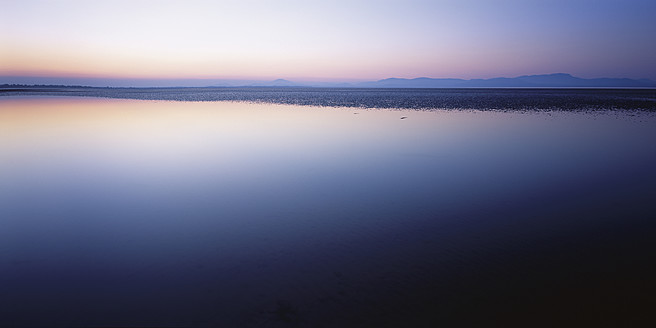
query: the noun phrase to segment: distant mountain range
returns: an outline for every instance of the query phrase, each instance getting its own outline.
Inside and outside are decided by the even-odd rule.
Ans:
[[[387,88],[544,88],[553,87],[557,88],[614,87],[656,87],[656,82],[648,79],[608,78],[602,78],[588,79],[576,77],[565,73],[555,73],[557,74],[527,75],[511,78],[502,77],[487,79],[475,79],[433,78],[422,77],[413,79],[395,78],[389,78],[375,81],[352,83],[296,83],[291,81],[279,79],[269,83],[261,82],[255,85],[260,86],[317,86],[342,87]]]
[[[351,88],[656,88],[656,81],[645,79],[611,78],[602,78],[588,79],[576,77],[565,73],[555,73],[557,74],[527,75],[510,78],[503,77],[484,79],[431,78],[423,77],[410,79],[400,78],[389,78],[376,81],[356,82],[298,82],[281,79],[270,81],[218,79],[122,79],[43,77],[34,77],[0,76],[0,84],[37,85],[67,85],[105,87],[254,87],[328,87]]]

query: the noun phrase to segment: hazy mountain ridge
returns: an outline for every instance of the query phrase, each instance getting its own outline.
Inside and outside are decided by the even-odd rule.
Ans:
[[[422,77],[409,79],[405,78],[388,78],[376,81],[354,82],[300,82],[283,79],[277,79],[272,81],[254,80],[208,79],[111,79],[89,78],[23,77],[0,76],[0,84],[9,85],[67,85],[105,87],[320,87],[343,88],[597,88],[656,88],[656,81],[647,79],[611,78],[597,78],[589,79],[576,77],[566,73],[553,73],[555,74],[526,75],[510,78],[504,77],[481,79],[436,78]]]
[[[357,86],[370,87],[397,88],[458,88],[503,87],[656,87],[656,81],[645,79],[611,78],[604,78],[586,79],[572,76],[571,74],[561,73],[554,74],[532,75],[527,75],[510,78],[502,77],[487,79],[439,79],[422,77],[413,79],[393,78],[385,79],[373,82],[363,82]]]
[[[280,79],[268,82],[258,82],[248,86],[294,86],[301,87],[305,86],[318,87],[349,87],[372,88],[500,88],[504,87],[517,88],[582,87],[656,87],[656,82],[648,79],[608,78],[601,78],[587,79],[573,76],[566,73],[553,73],[555,74],[525,75],[512,78],[502,77],[483,79],[434,78],[424,77],[410,79],[402,78],[389,78],[376,81],[349,83],[311,82],[296,82]]]

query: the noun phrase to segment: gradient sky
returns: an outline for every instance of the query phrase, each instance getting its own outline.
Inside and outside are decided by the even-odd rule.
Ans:
[[[482,78],[563,72],[586,78],[603,77],[656,78],[656,1],[553,0],[463,1],[284,1],[64,1],[0,0],[0,76],[65,76],[72,77],[197,79],[275,79],[340,81],[371,80],[393,77],[433,77]]]

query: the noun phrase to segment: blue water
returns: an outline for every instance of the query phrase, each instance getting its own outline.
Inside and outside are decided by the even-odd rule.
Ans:
[[[484,326],[636,326],[651,317],[656,269],[652,261],[656,247],[654,213],[656,209],[656,115],[645,110],[531,110],[525,111],[373,109],[223,101],[198,102],[38,96],[31,92],[0,99],[0,326],[394,327]],[[178,97],[159,90],[158,97]]]

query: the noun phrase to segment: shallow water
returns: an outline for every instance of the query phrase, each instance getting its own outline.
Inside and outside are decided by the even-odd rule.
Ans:
[[[176,102],[62,97],[2,97],[0,107],[0,324],[22,326],[154,326],[339,327],[384,326],[592,324],[614,326],[646,320],[652,307],[656,224],[651,217],[656,209],[656,115],[643,112],[522,112],[373,110],[230,102]]]
[[[0,87],[0,96],[29,94],[38,95],[99,97],[152,100],[201,101],[238,101],[313,106],[403,109],[428,110],[443,109],[471,109],[487,111],[600,111],[612,110],[637,111],[656,111],[656,89],[545,89],[527,88],[437,89],[423,89],[413,88],[399,89],[377,88],[322,88],[300,87],[227,87],[183,88],[103,88],[81,87],[8,87]]]

